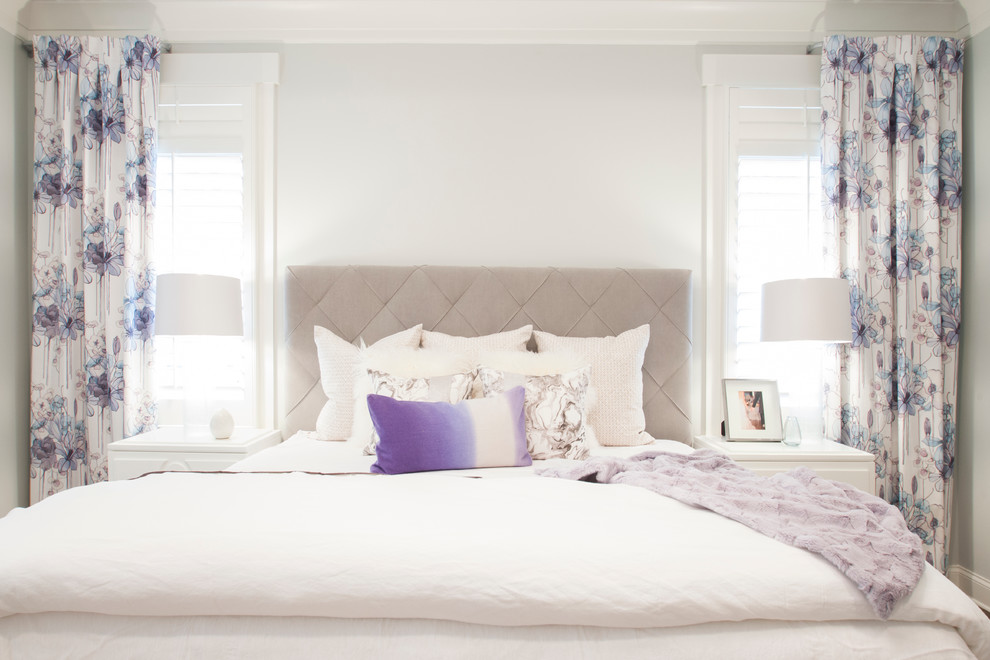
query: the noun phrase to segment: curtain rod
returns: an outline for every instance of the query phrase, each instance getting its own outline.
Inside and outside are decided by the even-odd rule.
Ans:
[[[27,42],[22,42],[22,48],[28,56],[33,58],[34,52],[33,43]],[[161,51],[166,54],[171,53],[172,49],[172,43],[161,43]]]
[[[816,42],[806,46],[806,54],[810,55],[816,50],[822,48],[823,42]],[[25,42],[21,44],[24,51],[29,57],[33,57],[34,54],[33,43]],[[161,49],[163,53],[171,53],[172,49],[172,44],[168,43],[161,43]]]

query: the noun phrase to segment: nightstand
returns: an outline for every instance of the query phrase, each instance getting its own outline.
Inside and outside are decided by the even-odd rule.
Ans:
[[[225,469],[234,463],[263,449],[273,446],[281,441],[281,432],[277,430],[236,427],[230,439],[218,440],[208,435],[186,437],[182,427],[166,427],[111,443],[108,455],[110,480],[130,479],[154,471],[211,471]]]
[[[713,449],[726,454],[735,461],[761,475],[769,475],[801,466],[809,467],[824,478],[844,482],[871,494],[875,494],[875,462],[872,454],[828,440],[819,439],[805,440],[798,447],[791,447],[779,442],[728,442],[724,437],[710,436],[695,436],[693,445],[697,449]]]

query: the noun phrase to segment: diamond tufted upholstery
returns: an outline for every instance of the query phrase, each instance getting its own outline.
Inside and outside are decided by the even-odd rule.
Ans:
[[[294,266],[287,268],[285,290],[287,362],[283,370],[282,394],[287,407],[282,429],[287,436],[299,429],[312,429],[325,399],[319,383],[320,376],[312,327],[320,324],[354,344],[362,337],[369,344],[385,336],[422,322],[424,329],[465,336],[490,334],[532,323],[535,328],[563,336],[612,336],[648,322],[652,335],[643,368],[646,428],[654,437],[688,441],[690,437],[691,271],[674,269],[627,269],[345,266]]]

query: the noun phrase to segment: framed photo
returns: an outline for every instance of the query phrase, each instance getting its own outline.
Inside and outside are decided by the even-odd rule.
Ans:
[[[776,381],[741,379],[722,379],[725,413],[725,422],[726,440],[731,441],[779,441],[783,439],[782,421],[779,395]]]

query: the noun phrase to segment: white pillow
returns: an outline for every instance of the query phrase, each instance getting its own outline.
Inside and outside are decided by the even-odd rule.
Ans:
[[[532,325],[527,325],[514,330],[476,337],[460,337],[432,331],[423,331],[422,338],[422,347],[428,349],[437,349],[466,355],[477,363],[478,358],[482,353],[492,351],[526,351],[526,346],[532,334]]]
[[[481,354],[478,359],[478,366],[529,376],[540,376],[565,373],[589,365],[589,361],[571,351],[546,352],[538,353],[530,351],[488,351]]]
[[[527,325],[517,329],[493,334],[474,337],[465,337],[449,335],[440,332],[428,331],[423,332],[422,343],[423,349],[436,349],[466,355],[476,367],[480,361],[480,356],[485,353],[507,351],[526,352],[528,342],[532,335],[532,325]],[[480,381],[477,381],[471,395],[472,399],[483,397]]]
[[[361,349],[342,339],[326,328],[316,325],[314,329],[314,338],[317,348],[322,388],[328,400],[319,414],[316,424],[317,437],[323,440],[343,440],[351,437],[355,411],[355,388],[360,385],[360,380],[368,380],[359,367]],[[422,326],[418,325],[384,338],[375,343],[373,347],[417,347],[421,341]],[[366,384],[361,389],[369,389]]]
[[[472,371],[476,365],[466,354],[426,348],[381,348],[377,345],[362,352],[362,368],[371,371],[385,372],[397,376],[412,378],[420,377],[424,378]]]
[[[649,325],[643,325],[614,337],[595,337],[591,338],[561,337],[538,330],[534,334],[538,352],[573,352],[591,364],[590,384],[597,394],[597,400],[589,410],[589,421],[600,444],[604,446],[631,446],[651,443],[652,439],[645,431],[645,417],[642,406],[643,394],[642,368],[649,339]]]

